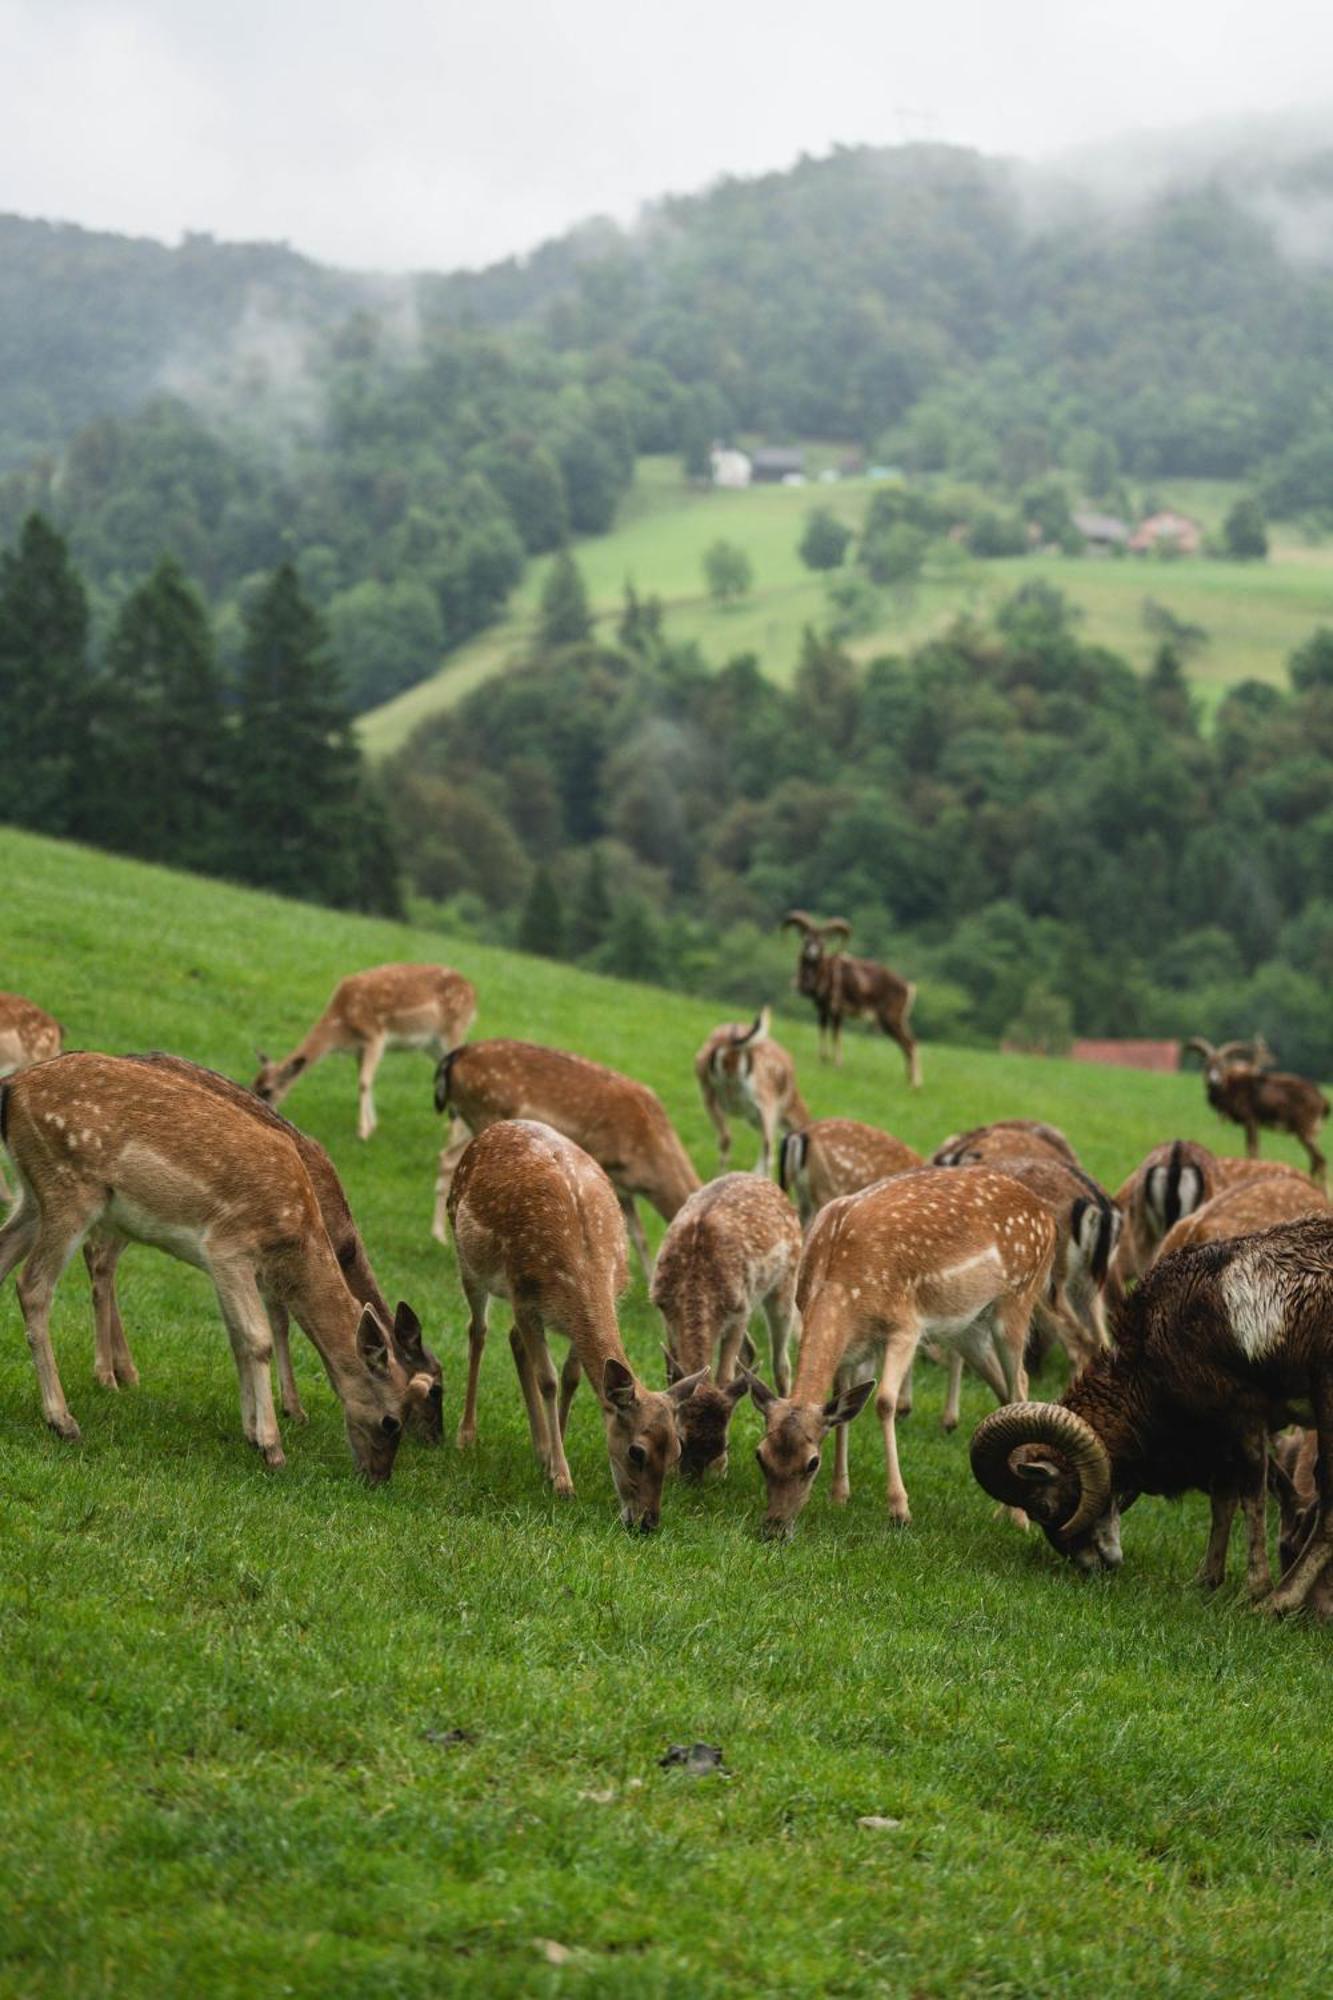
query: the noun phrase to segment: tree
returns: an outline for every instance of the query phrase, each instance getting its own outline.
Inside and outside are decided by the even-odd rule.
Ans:
[[[260,590],[245,619],[235,766],[235,822],[231,847],[233,865],[244,879],[297,897],[397,914],[401,906],[396,867],[380,804],[369,789],[322,619],[303,595],[294,567],[284,563]]]
[[[737,545],[720,538],[708,548],[703,559],[703,567],[709,594],[720,607],[746,595],[752,587],[753,571],[749,556]]]
[[[575,956],[581,957],[597,949],[606,937],[614,914],[607,881],[604,856],[600,845],[589,848],[574,905],[569,938],[570,949]]]
[[[910,590],[920,577],[928,546],[928,534],[924,528],[905,519],[901,519],[867,534],[862,544],[861,559],[873,583],[892,587],[900,592]]]
[[[854,535],[852,529],[826,508],[814,509],[809,515],[797,550],[804,565],[817,572],[841,568]]]
[[[541,593],[539,619],[539,634],[542,645],[550,648],[586,643],[592,636],[592,621],[586,587],[580,570],[568,551],[561,551],[552,561]]]
[[[81,790],[86,782],[90,685],[86,657],[89,615],[85,590],[71,563],[66,543],[45,518],[34,512],[23,525],[17,550],[0,555],[0,818],[56,835],[86,830]]]
[[[430,675],[438,665],[446,638],[437,594],[419,578],[385,584],[369,579],[333,596],[326,612],[335,650],[341,667],[350,705],[355,712],[372,707]]]
[[[1267,557],[1269,548],[1265,516],[1257,499],[1250,495],[1242,495],[1234,502],[1225,519],[1223,530],[1224,542],[1227,554],[1235,560],[1261,560]]]
[[[164,558],[146,581],[122,604],[107,646],[105,671],[98,693],[92,775],[96,838],[120,849],[182,867],[208,869],[225,865],[228,758],[222,692],[205,605],[174,559]]]
[[[629,896],[616,906],[605,946],[601,956],[604,969],[622,977],[655,983],[661,980],[665,972],[665,964],[657,922],[650,906],[640,896]]]
[[[543,863],[535,870],[520,918],[517,939],[519,950],[557,960],[564,955],[565,929],[563,906],[555,880],[549,868]]]

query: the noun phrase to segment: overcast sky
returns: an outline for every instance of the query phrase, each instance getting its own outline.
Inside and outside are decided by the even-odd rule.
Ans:
[[[1290,0],[936,0],[923,8],[892,0],[793,5],[790,0],[559,0],[152,0],[0,0],[0,209],[176,240],[189,227],[233,238],[280,239],[324,260],[377,268],[455,267],[521,251],[591,213],[629,217],[644,198],[701,187],[719,174],[776,168],[835,144],[933,137],[1034,158],[1130,130],[1310,103],[1333,85],[1333,6]]]

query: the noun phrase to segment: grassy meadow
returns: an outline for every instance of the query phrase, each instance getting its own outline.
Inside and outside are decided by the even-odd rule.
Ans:
[[[966,1434],[991,1399],[970,1381],[959,1435],[940,1434],[943,1374],[924,1365],[901,1449],[915,1524],[889,1531],[874,1414],[853,1426],[853,1500],[835,1511],[822,1478],[789,1546],[761,1544],[755,1411],[740,1406],[728,1481],[667,1493],[661,1534],[633,1541],[619,1529],[593,1397],[575,1402],[568,1449],[579,1497],[556,1504],[538,1479],[497,1306],[472,1456],[405,1444],[391,1485],[371,1493],[355,1481],[336,1404],[303,1340],[293,1344],[311,1420],[272,1474],[242,1445],[231,1355],[204,1279],[155,1253],[132,1248],[122,1265],[122,1309],[143,1382],[117,1395],[94,1385],[87,1285],[76,1263],[58,1292],[52,1334],[83,1443],[64,1446],[44,1430],[12,1285],[0,1305],[0,1995],[160,1995],[937,1995],[1324,1994],[1333,1944],[1333,1756],[1328,1725],[1333,1630],[1273,1626],[1248,1614],[1238,1576],[1207,1602],[1189,1583],[1207,1531],[1205,1501],[1143,1502],[1126,1518],[1124,1570],[1089,1581],[998,1519],[967,1473]],[[559,1042],[635,1072],[660,1090],[702,1171],[715,1162],[689,1059],[719,1009],[396,926],[337,915],[5,832],[5,985],[57,1012],[73,1046],[174,1049],[248,1079],[255,1049],[290,1046],[344,972],[389,959],[443,957],[477,979],[478,1030]],[[926,1047],[924,1090],[909,1095],[892,1045],[853,1032],[841,1073],[817,1066],[812,1022],[784,1021],[813,1111],[869,1117],[925,1148],[961,1125],[1008,1112],[1054,1118],[1112,1184],[1161,1136],[1234,1143],[1206,1110],[1197,1076],[1165,1077]],[[285,1107],[332,1149],[387,1293],[415,1303],[446,1366],[446,1432],[457,1422],[466,1344],[452,1257],[428,1237],[438,1132],[426,1060],[400,1054],[381,1068],[376,1139],[357,1144],[352,1065],[332,1060],[299,1085]],[[637,1275],[622,1318],[631,1358],[659,1382],[659,1334]],[[720,1744],[725,1776],[659,1767],[669,1744]]]
[[[800,487],[760,486],[735,492],[694,489],[684,482],[676,458],[644,458],[612,533],[579,542],[576,551],[595,614],[610,629],[620,610],[626,578],[664,601],[673,638],[696,640],[715,663],[750,650],[774,679],[788,681],[796,667],[803,628],[827,620],[824,582],[801,564],[796,549],[808,511],[820,504],[859,529],[875,486],[865,478]],[[1307,547],[1293,528],[1273,527],[1269,562],[1239,565],[1200,558],[1167,562],[1045,556],[982,562],[965,557],[946,569],[930,569],[907,601],[881,592],[885,622],[848,648],[860,659],[922,643],[964,612],[981,617],[1026,580],[1039,578],[1059,585],[1084,612],[1084,635],[1145,668],[1157,643],[1141,622],[1147,596],[1209,633],[1208,644],[1189,661],[1189,674],[1209,708],[1232,683],[1245,678],[1282,682],[1289,653],[1321,622],[1333,621],[1333,546]],[[398,748],[424,716],[461,698],[521,652],[533,624],[547,568],[546,560],[532,565],[505,618],[450,656],[439,672],[361,718],[359,727],[366,750],[378,758]],[[701,568],[704,551],[720,537],[745,548],[754,569],[754,587],[745,601],[720,609],[708,599]],[[1221,482],[1163,483],[1159,496],[1214,528],[1239,489]]]

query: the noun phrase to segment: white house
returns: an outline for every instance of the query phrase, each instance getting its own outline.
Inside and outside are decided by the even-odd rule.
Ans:
[[[734,448],[715,446],[710,455],[713,485],[720,488],[738,489],[748,487],[752,477],[752,466],[750,458],[743,452]]]

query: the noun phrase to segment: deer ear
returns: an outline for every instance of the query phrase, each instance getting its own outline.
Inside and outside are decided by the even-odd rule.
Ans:
[[[705,1367],[690,1374],[679,1377],[668,1389],[667,1394],[674,1403],[680,1403],[686,1401],[702,1383],[708,1379],[709,1369]]]
[[[742,1381],[760,1412],[766,1414],[771,1405],[780,1400],[776,1392],[756,1374],[742,1366],[738,1371],[738,1379]]]
[[[737,1403],[748,1393],[749,1383],[745,1373],[737,1373],[722,1392],[733,1405]]]
[[[372,1374],[382,1376],[387,1375],[389,1368],[389,1351],[387,1334],[373,1308],[367,1304],[363,1308],[356,1336],[357,1351]]]
[[[848,1423],[858,1415],[875,1387],[875,1382],[871,1380],[858,1384],[824,1404],[821,1414],[823,1423],[826,1430]]]
[[[293,1077],[300,1073],[307,1066],[308,1058],[302,1054],[292,1057],[287,1067],[289,1076]]]
[[[425,1357],[421,1322],[411,1306],[400,1300],[394,1317],[393,1334],[395,1344],[412,1369],[424,1365]]]
[[[619,1411],[628,1411],[637,1400],[638,1390],[634,1375],[627,1365],[614,1357],[609,1357],[605,1364],[603,1380],[603,1393],[606,1401]]]
[[[662,1350],[665,1362],[666,1378],[668,1388],[684,1377],[685,1371],[682,1365],[669,1347],[663,1344]]]
[[[256,1059],[262,1069],[268,1066],[269,1059],[265,1053],[256,1047],[255,1053]]]

